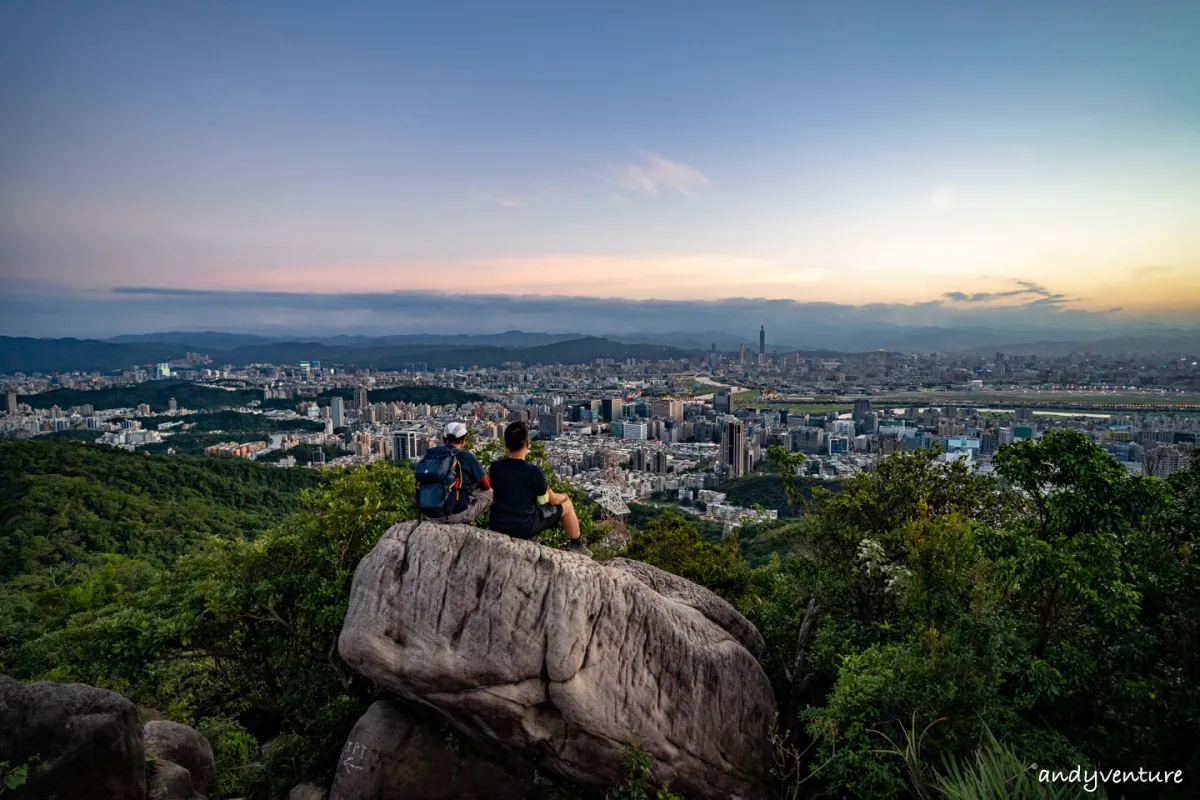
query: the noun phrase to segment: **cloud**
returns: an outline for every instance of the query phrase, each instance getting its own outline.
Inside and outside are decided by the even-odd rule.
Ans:
[[[655,196],[666,189],[690,197],[713,183],[701,170],[692,166],[671,160],[656,154],[647,152],[642,154],[641,163],[629,163],[610,168],[607,179],[612,183],[630,192],[651,196]]]
[[[947,184],[938,188],[931,197],[930,202],[933,208],[940,212],[948,212],[953,210],[956,205],[956,188],[954,184]]]
[[[487,190],[473,186],[468,193],[471,199],[481,202],[494,204],[509,208],[520,208],[523,204],[522,200],[518,196],[511,194]]]
[[[1028,304],[1037,304],[1044,305],[1067,300],[1065,295],[1054,293],[1042,286],[1030,281],[1018,280],[1014,282],[1022,288],[1001,291],[968,293],[960,291],[945,292],[941,297],[955,302],[974,303],[985,303],[1001,299],[1015,297],[1030,296],[1037,298]]]
[[[473,187],[468,190],[468,196],[478,202],[493,204],[508,208],[516,209],[539,203],[555,202],[563,198],[562,192],[551,186],[541,186],[524,194],[488,189],[480,187]]]

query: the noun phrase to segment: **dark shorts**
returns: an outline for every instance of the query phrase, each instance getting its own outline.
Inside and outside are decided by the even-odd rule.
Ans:
[[[534,513],[533,527],[531,536],[535,536],[540,533],[558,525],[562,518],[563,514],[563,506],[560,504],[556,505],[552,504],[546,504],[537,506]]]
[[[532,522],[518,527],[511,527],[504,525],[497,525],[494,517],[491,521],[490,529],[494,531],[507,534],[516,538],[530,539],[544,531],[553,528],[561,521],[563,513],[563,505],[537,505],[533,511]]]

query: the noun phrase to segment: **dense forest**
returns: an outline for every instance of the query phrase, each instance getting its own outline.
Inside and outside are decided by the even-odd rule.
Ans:
[[[719,489],[726,494],[726,502],[748,508],[759,505],[765,508],[778,510],[780,518],[800,516],[803,503],[790,504],[783,485],[777,476],[758,474],[732,480]],[[811,499],[813,487],[822,487],[834,491],[840,489],[840,484],[827,482],[810,478],[797,479],[797,486],[806,499]]]
[[[760,630],[768,644],[763,663],[780,699],[774,773],[780,797],[1079,797],[1079,788],[1030,784],[1029,764],[1194,771],[1200,759],[1200,463],[1166,481],[1134,476],[1077,433],[1059,432],[1001,449],[994,477],[975,475],[926,451],[893,454],[834,493],[815,487],[808,496],[782,474],[776,478],[803,514],[718,541],[670,510],[646,513],[632,524],[627,554],[707,586],[737,606]],[[0,443],[0,516],[5,584],[0,592],[0,673],[108,686],[172,719],[196,725],[214,742],[223,796],[282,797],[297,781],[328,777],[349,729],[377,691],[345,671],[334,649],[355,564],[390,524],[413,517],[411,469],[393,461],[333,474],[272,468],[231,460],[160,459],[72,442]],[[596,558],[613,556],[585,498],[575,495]],[[1113,795],[1162,797],[1162,786],[1109,787]],[[747,542],[770,553],[748,560]]]
[[[369,390],[367,399],[372,403],[404,402],[404,403],[437,405],[460,405],[473,402],[481,402],[487,398],[479,394],[447,387],[415,385]],[[333,396],[339,396],[346,400],[352,400],[355,390],[349,387],[330,390],[319,395],[316,399],[322,405],[328,405]]]
[[[47,409],[56,405],[64,409],[76,406],[90,405],[97,410],[133,408],[141,404],[148,404],[153,412],[167,411],[169,399],[177,399],[178,407],[193,410],[204,410],[246,405],[252,401],[262,399],[262,392],[257,390],[233,390],[216,388],[178,380],[147,381],[134,385],[91,390],[82,390],[62,388],[30,395],[21,395],[20,401],[38,409]]]
[[[179,418],[189,432],[200,434],[218,431],[240,434],[265,434],[296,431],[315,431],[324,429],[324,423],[318,420],[302,419],[275,419],[265,415],[227,410],[216,412],[189,415]],[[138,418],[145,428],[152,428],[164,420],[160,418]]]

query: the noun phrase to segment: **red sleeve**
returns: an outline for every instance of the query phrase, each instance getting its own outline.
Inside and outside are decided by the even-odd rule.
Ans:
[[[485,474],[480,482],[480,486],[485,490],[490,490],[491,488],[490,479],[489,475]]]

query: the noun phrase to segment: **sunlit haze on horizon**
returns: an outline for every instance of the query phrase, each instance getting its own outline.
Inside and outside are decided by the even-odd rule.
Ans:
[[[347,295],[408,292],[708,302],[741,298],[943,309],[961,315],[996,309],[1045,318],[1091,311],[1094,319],[1197,324],[1200,304],[1200,3],[954,3],[455,3],[8,3],[0,6],[0,276],[7,284],[9,325],[42,326],[59,313],[66,331],[92,308],[131,308],[127,289],[203,290],[256,298],[260,292]],[[129,320],[136,329],[171,322],[147,317]],[[507,327],[551,329],[526,318]]]

